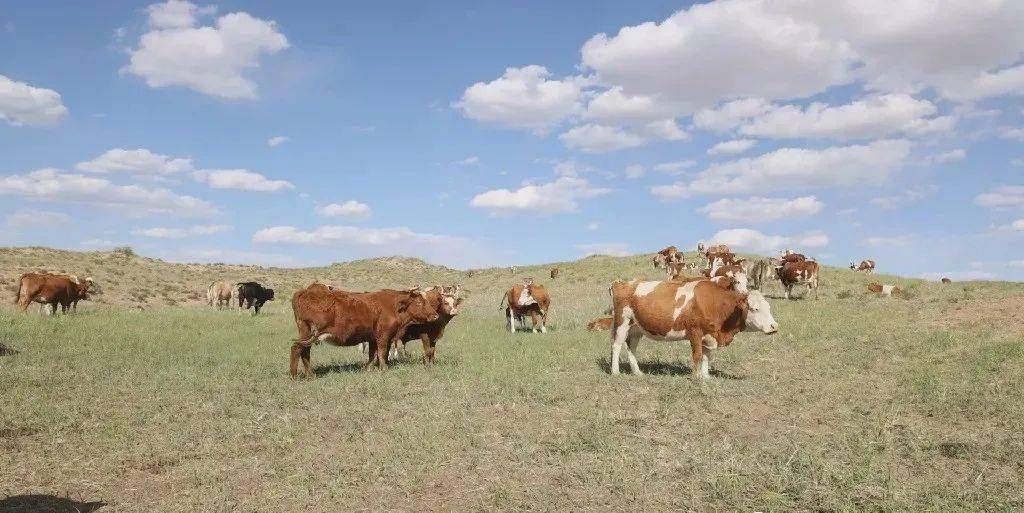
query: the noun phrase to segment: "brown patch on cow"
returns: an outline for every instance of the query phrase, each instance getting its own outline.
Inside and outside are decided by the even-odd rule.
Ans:
[[[591,320],[586,327],[587,331],[597,332],[600,331],[607,331],[611,329],[612,325],[612,317],[602,317]]]

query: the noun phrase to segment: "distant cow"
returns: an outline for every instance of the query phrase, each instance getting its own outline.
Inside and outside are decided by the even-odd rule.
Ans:
[[[81,299],[86,299],[93,284],[92,278],[88,277],[83,280],[73,279],[69,276],[44,273],[25,273],[20,276],[16,303],[22,312],[27,311],[29,303],[34,302],[42,304],[47,308],[47,315],[55,315],[58,303],[63,313],[67,313],[69,309]]]
[[[383,290],[371,292],[352,292],[333,290],[322,284],[315,283],[306,288],[295,292],[292,298],[292,305],[298,336],[291,347],[289,371],[293,379],[298,373],[298,361],[302,362],[304,374],[312,378],[313,374],[310,363],[311,346],[316,343],[325,342],[338,346],[353,346],[367,341],[370,345],[369,357],[365,367],[376,364],[383,369],[388,368],[388,351],[393,341],[400,337],[406,327],[414,323],[432,322],[438,319],[438,314],[427,302],[425,293],[417,288],[406,290]]]
[[[949,278],[945,277],[944,276],[941,280],[941,283],[947,284],[952,282]]]
[[[243,282],[237,284],[237,296],[239,308],[249,309],[251,307],[255,308],[253,315],[258,314],[260,309],[266,302],[274,299],[274,289],[265,288],[257,282]]]
[[[425,298],[428,306],[436,312],[437,316],[436,320],[409,324],[405,331],[395,343],[396,352],[400,342],[404,348],[409,341],[418,340],[422,341],[424,353],[422,362],[426,365],[434,364],[437,341],[441,338],[448,323],[458,314],[458,310],[463,300],[459,296],[461,288],[457,286],[434,286],[425,290]]]
[[[785,298],[790,300],[793,287],[798,284],[806,284],[808,292],[813,288],[816,299],[818,296],[818,275],[819,267],[817,263],[813,261],[798,261],[796,262],[785,262],[781,265],[776,267],[776,273],[785,290]]]
[[[559,268],[555,267],[550,270],[550,278],[553,279],[557,278],[559,276],[560,272]]]
[[[667,268],[670,264],[675,263],[682,262],[683,254],[674,246],[668,246],[655,254],[652,258],[652,265],[656,268]]]
[[[786,249],[780,259],[782,263],[795,262],[803,262],[808,260],[806,256],[800,253],[796,253],[789,249]]]
[[[859,272],[861,271],[871,274],[875,269],[875,262],[869,259],[865,259],[860,262],[859,266],[854,264],[852,261],[850,264],[850,269],[855,270]]]
[[[600,317],[592,320],[588,323],[586,327],[587,331],[597,332],[600,331],[607,331],[611,329],[612,321],[612,317]]]
[[[506,292],[499,307],[506,305],[505,311],[508,319],[510,332],[515,333],[518,319],[520,324],[525,324],[524,317],[530,314],[534,332],[538,332],[538,319],[540,324],[539,331],[543,333],[547,333],[546,324],[547,316],[550,305],[550,297],[543,285],[534,284],[532,279],[527,278],[523,284],[516,284]]]
[[[667,279],[680,279],[689,276],[693,276],[699,273],[697,264],[692,262],[672,262],[667,265],[665,270],[666,270]]]
[[[742,267],[738,265],[725,265],[714,268],[711,274],[711,278],[722,277],[729,277],[734,283],[733,289],[739,292],[744,293],[748,292],[748,278]]]
[[[879,294],[883,297],[890,297],[894,295],[898,295],[902,293],[902,290],[894,285],[888,284],[882,284],[872,283],[867,285],[868,290],[874,293]]]
[[[633,374],[642,374],[635,355],[641,337],[645,335],[656,340],[690,340],[694,375],[705,379],[710,377],[710,361],[712,350],[729,345],[738,331],[758,331],[768,334],[777,333],[778,325],[771,313],[770,306],[759,291],[743,294],[728,290],[709,280],[699,280],[687,282],[669,281],[636,281],[614,282],[610,290],[613,307],[611,358],[611,374],[619,374],[621,351],[625,345],[627,358]]]
[[[775,276],[774,268],[779,264],[777,260],[773,258],[761,259],[755,262],[748,273],[748,277],[749,287],[754,289],[763,291],[768,282]]]
[[[207,291],[207,302],[210,307],[216,305],[218,309],[230,306],[233,291],[230,285],[223,281],[218,281],[210,284]]]

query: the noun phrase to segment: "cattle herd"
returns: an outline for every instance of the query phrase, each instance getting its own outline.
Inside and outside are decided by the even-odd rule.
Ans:
[[[652,266],[666,270],[665,281],[616,281],[610,286],[611,305],[606,316],[592,320],[585,328],[590,331],[611,331],[611,374],[618,374],[623,349],[632,373],[642,373],[635,354],[643,335],[656,340],[687,340],[691,345],[694,376],[709,378],[712,350],[729,345],[740,330],[772,334],[780,330],[763,293],[769,283],[777,279],[787,299],[791,299],[794,286],[803,285],[817,297],[819,265],[813,259],[787,249],[780,256],[752,261],[739,257],[723,244],[707,246],[698,244],[698,261],[686,262],[683,253],[671,245],[651,257]],[[301,374],[312,378],[311,347],[322,342],[338,346],[362,346],[367,354],[366,367],[388,368],[390,360],[411,341],[420,340],[423,347],[423,364],[429,366],[435,362],[436,347],[447,326],[458,313],[463,301],[459,285],[364,292],[345,291],[317,282],[293,293],[291,303],[297,332],[290,349],[289,374],[294,378]],[[92,278],[50,273],[25,273],[19,279],[16,302],[23,313],[32,302],[42,304],[47,315],[54,315],[59,305],[63,314],[75,309],[78,302],[100,292]],[[508,289],[499,302],[511,333],[525,327],[529,315],[533,332],[546,333],[551,297],[545,287],[528,278]],[[206,304],[219,309],[230,307],[233,295],[240,309],[251,309],[256,316],[265,303],[275,299],[274,290],[252,281],[233,284],[218,280],[207,287]],[[883,296],[897,295],[902,291],[893,285],[871,283],[867,290]],[[858,265],[851,263],[850,269],[871,274],[875,269],[874,260],[864,260]],[[558,267],[550,270],[551,280],[560,276]]]

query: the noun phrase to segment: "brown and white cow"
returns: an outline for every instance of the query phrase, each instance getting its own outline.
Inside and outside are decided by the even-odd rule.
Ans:
[[[776,267],[776,275],[781,282],[785,290],[785,298],[790,300],[793,287],[798,284],[806,284],[808,292],[813,289],[817,299],[818,295],[818,277],[819,267],[816,262],[808,260],[809,261],[797,261],[785,262],[781,265]]]
[[[406,327],[404,332],[395,342],[395,354],[397,354],[399,342],[401,343],[403,352],[407,343],[413,340],[420,340],[423,345],[423,365],[431,365],[435,362],[436,344],[443,335],[447,324],[457,315],[463,299],[459,298],[461,287],[455,286],[433,286],[425,290],[425,298],[429,307],[434,309],[437,314],[437,320],[422,322],[413,322]]]
[[[652,265],[656,268],[667,268],[670,264],[682,262],[683,254],[674,246],[668,246],[655,254],[652,258]]]
[[[776,333],[779,327],[772,315],[769,303],[758,291],[744,294],[730,290],[709,280],[698,280],[686,282],[672,281],[635,281],[614,282],[610,290],[613,308],[611,356],[611,374],[619,374],[621,352],[624,346],[632,374],[642,374],[635,355],[641,337],[646,336],[655,340],[687,340],[691,342],[692,370],[695,377],[709,378],[711,353],[715,348],[728,346],[739,331],[759,331],[766,334]]]
[[[210,284],[207,291],[207,302],[210,307],[216,305],[218,309],[229,307],[232,299],[233,289],[229,284],[223,281],[218,281]]]
[[[90,289],[93,285],[93,280],[90,276],[82,280],[74,279],[70,276],[45,273],[25,273],[20,276],[16,299],[16,303],[22,312],[27,311],[29,304],[33,302],[43,304],[47,309],[47,315],[55,314],[59,303],[64,314],[80,300],[88,298]]]
[[[748,273],[749,287],[754,289],[763,291],[769,281],[776,276],[775,267],[779,265],[779,261],[774,258],[767,258],[759,260],[752,265]]]
[[[585,330],[593,332],[603,331],[607,331],[611,329],[612,321],[612,317],[601,317],[591,320],[587,325]]]
[[[530,315],[534,332],[538,332],[538,319],[540,323],[539,332],[547,333],[546,324],[547,316],[550,305],[550,297],[543,285],[534,284],[532,278],[526,278],[522,284],[516,284],[506,292],[499,307],[506,305],[505,311],[510,331],[515,334],[517,325],[517,319],[520,324],[525,324],[524,317]]]
[[[749,292],[748,287],[748,277],[741,265],[721,265],[713,269],[710,278],[723,277],[729,277],[734,283],[733,288],[738,292],[744,293]]]
[[[868,259],[866,259],[861,261],[859,265],[855,265],[852,261],[850,264],[850,269],[855,270],[859,272],[862,271],[870,274],[874,272],[875,268],[875,261]]]
[[[786,249],[780,257],[781,263],[796,262],[803,262],[808,260],[806,256],[800,253],[796,253],[789,249]]]
[[[298,334],[291,348],[289,370],[292,377],[297,377],[298,363],[301,358],[305,375],[312,377],[313,373],[310,364],[310,349],[314,343],[325,342],[339,346],[353,346],[363,342],[370,342],[370,353],[366,367],[376,364],[383,369],[388,368],[388,351],[392,343],[411,324],[419,322],[432,322],[438,319],[438,313],[426,302],[426,294],[418,288],[406,290],[383,290],[372,292],[349,292],[329,289],[326,285],[315,283],[306,288],[295,292],[292,298],[292,306]]]
[[[902,292],[902,290],[896,286],[891,284],[882,284],[872,283],[867,285],[867,289],[871,292],[878,294],[884,297],[899,296]]]

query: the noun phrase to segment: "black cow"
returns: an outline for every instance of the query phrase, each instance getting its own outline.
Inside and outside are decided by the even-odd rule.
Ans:
[[[239,308],[249,309],[250,307],[254,307],[254,315],[258,314],[260,309],[266,301],[274,300],[274,290],[266,288],[255,282],[245,282],[243,283],[238,283],[238,296]]]

